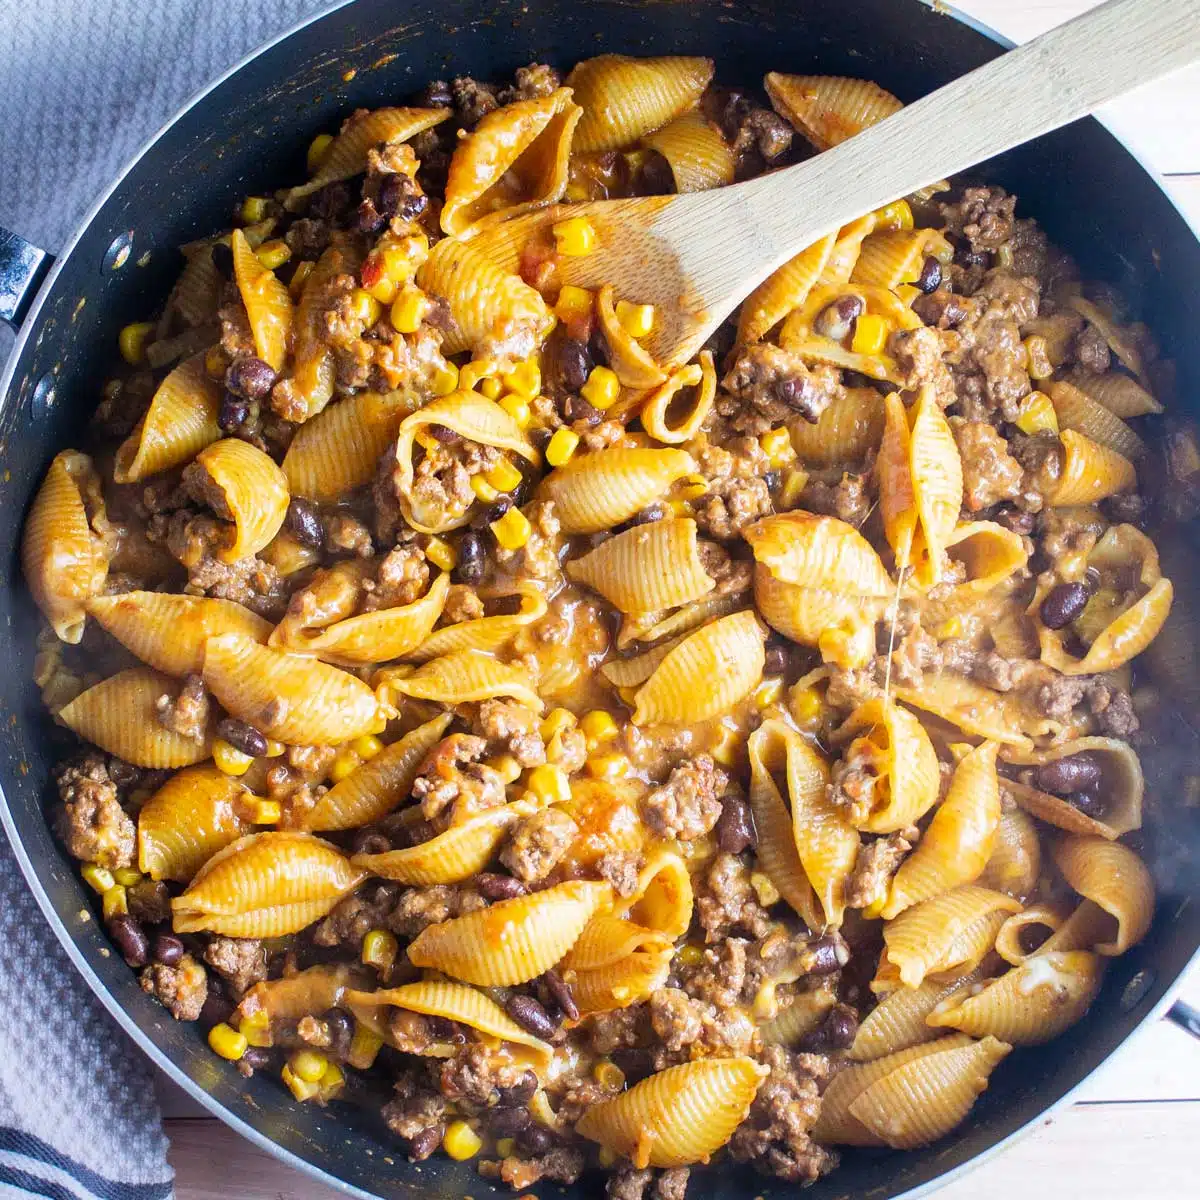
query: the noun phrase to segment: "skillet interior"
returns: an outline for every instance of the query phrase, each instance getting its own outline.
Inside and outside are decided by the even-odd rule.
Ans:
[[[303,177],[304,148],[315,131],[332,128],[353,108],[397,99],[448,71],[494,78],[536,58],[564,65],[601,51],[713,54],[723,82],[756,83],[770,68],[866,76],[910,100],[987,60],[1000,49],[983,35],[913,0],[790,0],[572,0],[496,0],[481,19],[475,0],[444,0],[438,5],[361,0],[302,29],[242,68],[180,118],[128,173],[86,227],[32,319],[39,327],[23,344],[0,415],[0,568],[13,581],[20,521],[54,450],[73,442],[92,411],[119,327],[156,306],[179,268],[172,247],[221,225],[240,196]],[[30,682],[36,621],[23,588],[0,590],[0,618],[10,632],[10,649],[0,685],[0,772],[15,838],[27,855],[65,941],[103,998],[156,1060],[240,1127],[334,1177],[328,1181],[387,1197],[499,1195],[469,1167],[441,1159],[410,1167],[369,1108],[297,1106],[268,1078],[243,1079],[208,1051],[195,1025],[178,1024],[143,994],[88,912],[88,894],[47,830],[41,810],[59,743]],[[1181,718],[1200,712],[1200,682],[1172,695],[1174,715],[1144,756],[1150,787],[1166,807],[1145,832],[1145,852],[1162,890],[1158,919],[1147,941],[1116,964],[1087,1020],[1044,1048],[1015,1054],[1002,1065],[968,1123],[931,1150],[900,1155],[847,1154],[844,1167],[807,1193],[815,1200],[869,1192],[882,1200],[910,1192],[993,1147],[1069,1091],[1153,1013],[1200,943],[1200,910],[1187,899],[1197,886],[1200,809],[1182,807],[1182,782],[1198,746]],[[1195,413],[1200,384],[1196,359],[1187,355],[1200,317],[1200,245],[1169,201],[1131,156],[1096,123],[1088,120],[996,161],[979,173],[1017,193],[1024,214],[1038,216],[1052,238],[1079,258],[1086,276],[1115,283],[1180,364],[1180,405]],[[727,1168],[705,1178],[710,1192],[726,1200],[783,1194],[786,1186]],[[1162,549],[1185,605],[1200,584],[1189,535]],[[133,230],[133,249],[124,268],[105,268],[110,243]],[[596,1186],[586,1180],[570,1192],[581,1196]]]

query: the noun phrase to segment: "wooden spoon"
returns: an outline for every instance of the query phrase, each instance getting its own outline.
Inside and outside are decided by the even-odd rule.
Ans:
[[[598,232],[598,247],[587,256],[559,259],[563,281],[592,288],[612,283],[617,297],[657,306],[655,328],[642,344],[659,365],[668,368],[689,361],[742,299],[773,271],[811,243],[853,219],[1084,116],[1112,98],[1200,58],[1200,0],[1113,0],[982,66],[835,147],[797,165],[740,184],[701,193],[555,205],[501,223],[477,236],[510,256],[536,230],[568,216],[586,216]]]

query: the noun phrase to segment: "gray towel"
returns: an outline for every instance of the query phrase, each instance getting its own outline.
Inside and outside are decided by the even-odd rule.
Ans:
[[[135,151],[190,95],[248,51],[310,13],[328,6],[327,0],[257,0],[252,5],[220,0],[151,0],[0,0],[0,224],[54,253],[62,246],[93,199]],[[149,1065],[78,978],[45,924],[0,833],[0,1198],[36,1195],[75,1200],[158,1200],[172,1195],[172,1177]],[[11,334],[0,326],[0,361],[12,346]]]

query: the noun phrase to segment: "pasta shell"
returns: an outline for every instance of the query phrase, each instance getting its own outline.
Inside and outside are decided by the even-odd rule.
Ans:
[[[712,409],[717,389],[717,379],[711,351],[700,352],[698,364],[690,364],[677,370],[647,398],[640,411],[639,416],[644,430],[659,443],[677,445],[691,440],[699,434]],[[683,388],[695,389],[689,397],[678,399]]]
[[[472,650],[492,653],[503,649],[521,629],[538,621],[545,615],[548,606],[544,592],[535,582],[523,581],[517,585],[516,592],[520,597],[520,608],[516,614],[484,617],[445,626],[430,635],[416,649],[403,656],[412,661],[425,662],[453,653]]]
[[[449,355],[498,341],[520,347],[523,352],[513,357],[527,357],[540,345],[555,321],[540,294],[519,276],[496,265],[475,242],[448,238],[436,243],[417,273],[417,284],[428,294],[443,300],[448,304],[454,325],[444,336],[441,347],[442,354]]]
[[[839,731],[839,738],[857,734],[846,752],[847,756],[868,763],[875,774],[874,802],[868,815],[858,824],[860,828],[872,833],[885,834],[905,829],[917,822],[937,800],[940,783],[940,773],[936,754],[928,734],[912,714],[893,702],[877,698],[859,706]]]
[[[361,392],[337,402],[303,424],[297,431],[282,462],[282,468],[290,493],[322,503],[335,502],[348,493],[371,482],[379,459],[395,439],[407,411],[398,393]]]
[[[408,947],[409,961],[416,967],[437,970],[478,986],[511,986],[536,978],[558,962],[573,945],[592,916],[611,902],[611,889],[607,883],[573,881],[492,905],[488,908],[427,927]]]
[[[683,450],[615,447],[576,457],[547,475],[540,486],[541,497],[554,501],[556,515],[565,534],[600,532],[620,524],[666,493],[674,482],[696,469],[695,459]]]
[[[410,847],[377,854],[358,854],[351,861],[371,874],[409,885],[457,884],[481,871],[491,858],[507,831],[524,810],[522,805],[512,804],[480,813],[462,824],[454,826],[429,840]]]
[[[1122,327],[1101,308],[1080,295],[1068,296],[1067,303],[1101,334],[1113,354],[1145,384],[1146,380],[1144,364],[1140,350],[1130,332]]]
[[[1125,420],[1135,417],[1164,411],[1163,407],[1152,394],[1131,377],[1118,371],[1110,371],[1100,374],[1076,366],[1067,376],[1067,382],[1108,409],[1118,418]]]
[[[282,372],[289,349],[292,331],[293,307],[287,287],[276,277],[273,271],[262,265],[251,248],[242,230],[236,228],[231,236],[235,278],[253,337],[256,356],[266,362],[277,372]]]
[[[40,487],[24,527],[21,548],[22,567],[26,582],[37,604],[61,641],[77,645],[83,637],[87,601],[102,591],[108,570],[108,555],[102,538],[91,529],[85,495],[99,502],[99,480],[90,457],[68,449],[56,455]]]
[[[208,446],[197,455],[196,462],[203,467],[213,487],[220,493],[223,510],[217,514],[234,522],[235,531],[230,544],[218,550],[217,555],[222,562],[232,563],[255,555],[273,539],[283,523],[290,500],[286,477],[269,456],[249,443],[237,438],[225,438]]]
[[[747,602],[747,592],[742,590],[725,592],[711,592],[705,597],[682,606],[665,616],[660,613],[626,615],[618,632],[617,646],[624,651],[632,642],[654,643],[655,652],[662,649],[663,653],[681,639],[683,635],[712,620],[729,614],[745,606]],[[616,674],[608,675],[608,666],[623,674],[627,669],[636,671],[639,683],[646,679],[654,667],[632,667],[634,660],[614,660],[601,669],[612,682],[617,683]]]
[[[764,1043],[794,1047],[809,1034],[815,1032],[823,1023],[836,1002],[836,992],[833,987],[825,985],[808,991],[797,993],[786,1007],[782,1008],[774,1018],[760,1025],[760,1033]]]
[[[519,425],[499,404],[474,391],[457,391],[447,396],[433,401],[405,418],[400,426],[396,444],[397,465],[394,478],[397,498],[403,515],[411,526],[421,532],[436,534],[460,527],[470,520],[471,508],[458,517],[448,518],[436,507],[425,510],[415,489],[415,471],[414,454],[418,435],[431,426],[444,426],[467,440],[515,454],[536,465],[540,460],[540,456]]]
[[[120,672],[86,690],[59,711],[59,720],[83,739],[137,766],[159,769],[189,766],[210,757],[211,741],[208,735],[197,741],[168,729],[158,722],[156,703],[163,696],[174,697],[178,690],[178,682],[149,668],[137,667]]]
[[[1152,877],[1140,858],[1125,845],[1093,836],[1072,836],[1059,841],[1052,851],[1055,863],[1068,884],[1078,893],[1110,915],[1117,925],[1109,940],[1093,946],[1097,953],[1111,957],[1122,954],[1140,942],[1149,930],[1154,910],[1154,889]]]
[[[211,766],[197,766],[180,771],[165,783],[140,810],[137,820],[139,869],[155,880],[166,880],[188,883],[208,859],[245,834],[247,826],[238,814],[237,802],[247,791],[241,783]]]
[[[461,138],[450,161],[440,225],[445,234],[460,235],[481,218],[505,208],[510,212],[562,199],[567,181],[567,163],[574,131],[583,110],[572,102],[570,88],[559,88],[547,96],[507,104],[485,115],[472,132]]]
[[[884,426],[884,400],[874,388],[845,388],[823,411],[815,424],[802,420],[793,421],[788,427],[793,447],[802,462],[812,466],[831,466],[861,462],[868,453],[879,446]]]
[[[761,680],[765,664],[764,633],[754,613],[748,610],[717,620],[689,635],[668,653],[636,694],[633,721],[637,724],[699,722],[723,714],[752,691]]]
[[[876,218],[875,213],[870,213],[851,222],[840,229],[828,260],[817,281],[817,285],[806,299],[803,314],[797,314],[807,325],[811,325],[812,318],[832,299],[837,298],[829,293],[831,289],[840,289],[849,282],[859,259],[865,239],[875,230]]]
[[[764,85],[773,107],[782,115],[819,150],[826,150],[899,111],[903,105],[896,97],[870,81],[831,76],[800,76],[771,72],[764,78]]]
[[[602,912],[591,918],[575,945],[562,962],[563,968],[579,971],[588,971],[618,963],[637,951],[658,950],[671,946],[671,939],[664,934],[641,926],[627,919]]]
[[[147,664],[170,675],[177,676],[202,672],[207,639],[224,633],[240,634],[264,643],[272,630],[269,622],[238,603],[222,599],[164,592],[132,591],[96,597],[89,603],[88,611],[103,628]]]
[[[638,802],[646,786],[637,780],[623,779],[602,781],[585,777],[577,777],[571,781],[571,798],[560,805],[577,823],[579,831],[559,866],[577,869],[594,867],[607,853],[626,852],[640,855],[647,839],[647,831],[641,819]],[[629,916],[627,907],[621,915]],[[688,898],[690,916],[690,892]]]
[[[838,343],[810,332],[797,319],[799,314],[795,313],[785,319],[779,335],[780,345],[806,362],[837,367],[843,370],[857,372],[877,381],[890,383],[897,387],[902,386],[903,377],[895,360],[885,353],[869,354],[848,350]]]
[[[1024,903],[1035,891],[1041,873],[1041,848],[1037,828],[1033,821],[1021,809],[1011,809],[1001,814],[991,857],[977,881],[980,886],[1005,893]]]
[[[928,975],[965,965],[966,959],[960,957],[966,947],[955,943],[982,918],[1019,911],[1021,904],[1010,896],[967,884],[909,908],[884,925],[885,956],[898,969],[901,982],[908,987],[918,987]]]
[[[643,58],[606,54],[577,63],[565,81],[584,111],[576,131],[573,150],[584,153],[618,149],[628,146],[665,125],[694,106],[713,77],[712,59],[696,57],[655,57]]]
[[[662,383],[668,377],[648,353],[624,328],[616,316],[614,289],[612,284],[604,284],[596,295],[596,311],[598,320],[610,357],[610,366],[623,386],[634,388],[650,388]]]
[[[752,343],[764,337],[792,311],[802,305],[827,264],[837,236],[832,233],[811,244],[771,275],[745,300],[740,308],[736,341],[738,345]]]
[[[443,713],[409,732],[360,766],[322,795],[304,819],[304,828],[313,832],[338,831],[376,823],[401,804],[410,794],[421,765],[427,755],[441,739],[452,718],[451,713]]]
[[[132,483],[191,461],[202,449],[221,438],[222,434],[217,419],[221,401],[221,386],[205,371],[205,354],[196,354],[171,371],[157,388],[145,416],[117,450],[112,476],[118,484]]]
[[[290,976],[258,982],[245,994],[236,1011],[239,1022],[257,1013],[264,1013],[268,1020],[268,1032],[273,1022],[297,1022],[305,1016],[319,1016],[342,1002],[348,988],[366,985],[367,972],[360,966],[341,963],[336,965],[320,965],[307,968]]]
[[[985,1090],[992,1070],[1011,1050],[1011,1046],[988,1036],[982,1041],[928,1055],[897,1067],[860,1094],[849,1107],[851,1115],[879,1137],[883,1143],[895,1149],[912,1149],[937,1141],[965,1119],[979,1094]]]
[[[926,1023],[926,1019],[944,998],[961,992],[978,978],[975,974],[950,980],[927,980],[915,988],[898,988],[882,999],[860,1024],[853,1044],[848,1053],[851,1059],[860,1062],[873,1061],[906,1049],[936,1040],[943,1036],[942,1031]]]
[[[292,832],[265,832],[241,838],[208,860],[183,894],[171,901],[176,932],[208,931],[233,937],[277,937],[298,932],[330,911],[339,900],[355,888],[365,876],[334,847],[308,834]]]
[[[394,694],[432,701],[451,706],[505,696],[515,699],[538,712],[543,712],[545,705],[535,689],[535,681],[524,668],[518,665],[502,663],[490,655],[478,650],[457,651],[426,663],[410,674],[388,676],[383,687],[383,694]]]
[[[1002,745],[1031,749],[1033,738],[1050,736],[1062,731],[1062,726],[1040,715],[1021,697],[1012,693],[998,693],[977,682],[951,672],[926,677],[921,688],[895,687],[897,700],[947,721],[969,735],[996,741]]]
[[[1073,429],[1065,429],[1059,434],[1065,455],[1060,476],[1044,493],[1046,502],[1054,506],[1091,504],[1118,493],[1134,490],[1138,486],[1134,465],[1121,455]]]
[[[637,886],[632,894],[615,908],[616,914],[644,928],[673,940],[686,933],[691,921],[693,906],[693,890],[687,865],[677,853],[660,848],[649,855],[638,876]]]
[[[997,955],[1007,963],[1018,966],[1046,949],[1046,941],[1062,928],[1067,918],[1063,905],[1035,904],[1021,912],[1008,917],[998,931],[994,948]],[[1044,930],[1043,941],[1032,950],[1025,948],[1030,944],[1029,935],[1035,935]]]
[[[1143,457],[1146,451],[1145,443],[1125,422],[1097,400],[1065,381],[1050,383],[1048,387],[1060,429],[1075,430],[1101,445],[1134,462]]]
[[[676,1167],[706,1161],[728,1141],[734,1130],[745,1119],[767,1069],[748,1057],[702,1059],[666,1069],[643,1080],[618,1096],[591,1106],[575,1125],[577,1133],[632,1161],[635,1167]]]
[[[659,947],[649,950],[637,950],[621,960],[591,969],[569,969],[565,976],[582,1017],[623,1008],[647,999],[666,985],[674,952],[671,946]]]
[[[355,113],[345,122],[323,157],[316,172],[308,183],[291,189],[285,202],[290,209],[299,208],[298,201],[331,183],[349,179],[366,171],[368,151],[382,143],[395,144],[409,141],[415,135],[448,119],[453,113],[449,108],[382,107],[371,111],[361,110]]]
[[[569,578],[598,592],[623,612],[640,613],[671,608],[699,598],[712,590],[715,584],[705,571],[699,555],[696,523],[688,517],[633,527],[612,537],[584,556],[567,563],[566,571]]]
[[[294,745],[335,745],[361,735],[381,732],[387,717],[370,688],[355,676],[318,661],[262,646],[243,634],[227,634],[207,640],[203,675],[206,683],[228,713],[249,723],[267,736]]]
[[[553,1053],[553,1047],[530,1034],[512,1020],[498,1004],[483,993],[465,985],[445,980],[425,980],[374,992],[352,991],[345,995],[350,1004],[368,1007],[389,1006],[457,1022],[492,1038],[531,1049],[547,1063]]]
[[[927,1019],[931,1026],[960,1030],[977,1037],[993,1037],[1014,1045],[1038,1045],[1048,1042],[1082,1019],[1100,989],[1105,966],[1103,958],[1085,951],[1037,954],[977,991],[944,1000]]]
[[[178,312],[189,327],[209,325],[216,320],[224,281],[213,260],[213,242],[204,242],[190,248],[182,248],[187,262],[172,291],[168,306]]]
[[[913,283],[919,278],[932,242],[939,236],[935,231],[924,229],[908,230],[882,230],[872,233],[862,241],[861,250],[850,278],[851,282],[878,286],[892,290],[906,283]]]
[[[1028,558],[1020,535],[994,522],[978,521],[960,524],[948,538],[945,547],[949,561],[963,565],[966,580],[955,588],[956,593],[974,596],[990,591],[1026,566]]]
[[[670,166],[677,194],[697,192],[733,183],[736,163],[733,150],[726,142],[720,130],[697,109],[692,109],[641,140],[644,146],[661,154]]]
[[[983,871],[991,856],[1001,815],[1000,787],[996,769],[997,743],[986,742],[967,753],[957,766],[948,792],[914,851],[902,864],[893,878],[887,901],[880,915],[890,921],[908,907],[965,883],[973,882]]]

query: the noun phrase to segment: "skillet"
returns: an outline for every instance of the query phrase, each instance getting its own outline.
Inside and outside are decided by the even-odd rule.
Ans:
[[[174,247],[222,225],[239,197],[304,176],[304,149],[315,132],[334,129],[351,109],[394,101],[447,72],[499,78],[534,59],[565,65],[603,51],[713,54],[723,82],[754,85],[770,69],[865,76],[909,101],[999,54],[1001,39],[954,14],[913,0],[494,0],[485,8],[470,0],[357,0],[304,23],[247,59],[193,101],[157,135],[95,206],[57,261],[0,229],[0,316],[22,328],[0,387],[0,579],[0,621],[8,631],[0,689],[0,818],[38,902],[81,974],[135,1041],[172,1079],[253,1142],[331,1185],[358,1196],[451,1198],[503,1195],[467,1165],[440,1158],[410,1165],[377,1117],[378,1097],[324,1109],[294,1104],[274,1079],[245,1079],[210,1053],[196,1025],[178,1023],[143,993],[93,917],[82,881],[48,831],[43,813],[61,737],[45,717],[30,678],[38,620],[16,569],[20,527],[38,481],[56,450],[72,442],[91,413],[120,327],[155,307],[179,269]],[[1200,946],[1200,907],[1191,901],[1200,883],[1200,808],[1182,805],[1184,779],[1200,758],[1200,685],[1189,661],[1170,679],[1151,679],[1168,698],[1142,752],[1152,803],[1141,845],[1160,890],[1157,920],[1147,940],[1115,963],[1088,1019],[1045,1047],[1009,1057],[965,1125],[928,1150],[902,1154],[846,1153],[843,1167],[807,1192],[813,1200],[868,1193],[882,1200],[922,1195],[983,1160],[1065,1098],[1139,1027],[1168,1011],[1174,987]],[[1179,413],[1200,417],[1200,362],[1188,352],[1200,321],[1200,242],[1151,175],[1097,121],[1087,119],[996,160],[978,173],[1016,193],[1022,209],[1079,260],[1085,276],[1114,283],[1179,364]],[[1163,547],[1164,570],[1176,580],[1180,619],[1200,600],[1196,530],[1184,526]],[[704,1176],[705,1191],[720,1200],[783,1196],[787,1186],[725,1167]],[[1200,1015],[1177,1004],[1172,1015],[1200,1036]],[[596,1181],[584,1178],[568,1195],[594,1194]]]

